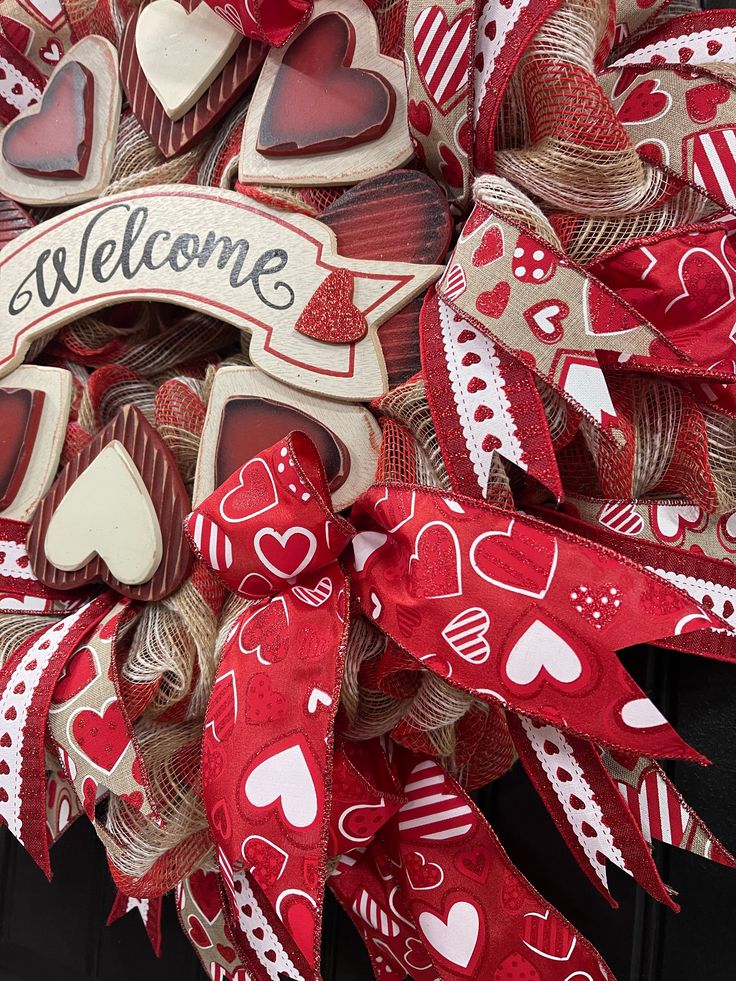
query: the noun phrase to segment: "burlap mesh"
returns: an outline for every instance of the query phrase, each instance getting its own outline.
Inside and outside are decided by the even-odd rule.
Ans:
[[[190,149],[168,160],[158,150],[131,111],[122,112],[116,143],[111,179],[103,194],[108,195],[159,184],[192,182],[197,162],[207,149],[207,138]]]
[[[521,57],[515,73],[518,77],[505,94],[505,101],[513,100],[513,109],[504,110],[493,142],[498,149],[495,157],[496,173],[513,181],[534,198],[555,209],[593,215],[621,215],[654,207],[668,184],[661,171],[643,164],[595,78],[595,53],[608,26],[609,8],[605,0],[565,0],[546,20]],[[527,139],[523,145],[505,144],[523,134]],[[519,117],[523,112],[527,117],[522,125]]]

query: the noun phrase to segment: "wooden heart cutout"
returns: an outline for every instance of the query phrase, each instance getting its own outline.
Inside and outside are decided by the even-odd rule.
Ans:
[[[161,530],[150,495],[128,452],[119,441],[115,440],[106,445],[70,487],[52,516],[47,527],[44,548],[46,559],[58,569],[69,572],[80,570],[97,556],[107,565],[112,576],[127,585],[139,585],[149,580],[160,564],[163,554]]]
[[[50,81],[43,94],[40,106],[35,112],[19,117],[8,125],[2,144],[2,155],[6,162],[25,173],[33,175],[75,179],[84,177],[87,170],[91,148],[94,96],[94,77],[88,68],[77,62],[70,61],[62,65]]]
[[[190,508],[187,494],[175,463],[164,443],[137,408],[129,405],[68,463],[39,506],[30,525],[27,546],[34,574],[43,582],[55,589],[74,589],[100,579],[122,594],[140,600],[155,601],[170,595],[183,581],[192,565],[192,555],[183,534],[183,521]]]
[[[377,139],[386,132],[394,116],[396,97],[394,89],[380,73],[353,67],[352,62],[355,45],[355,27],[343,13],[333,12],[316,18],[303,31],[284,54],[260,122],[257,150],[267,156],[290,156],[336,151]]]
[[[242,35],[231,27],[204,2],[189,12],[175,0],[155,0],[143,9],[138,17],[135,32],[135,46],[140,66],[168,117],[173,121],[178,120],[191,109],[223,69],[243,40]]]
[[[21,361],[33,340],[86,313],[129,299],[170,302],[211,314],[251,334],[249,354],[252,363],[294,387],[349,401],[368,400],[386,391],[385,369],[376,332],[377,327],[425,289],[441,272],[440,266],[346,259],[336,253],[335,237],[324,224],[302,215],[274,211],[235,191],[193,185],[165,185],[101,198],[98,202],[63,213],[24,233],[0,253],[0,276],[7,299],[0,319],[0,376]],[[330,272],[346,270],[352,278],[352,304],[367,324],[366,335],[328,344],[294,330],[298,319]],[[335,321],[341,320],[340,294],[333,294]]]
[[[396,170],[362,182],[347,190],[338,200],[323,211],[318,218],[336,234],[341,253],[355,258],[431,264],[444,261],[452,236],[452,221],[446,196],[436,182],[421,172],[409,170]],[[391,388],[406,381],[420,370],[419,319],[423,298],[419,297],[394,314],[381,328],[379,334]],[[401,221],[385,222],[388,214],[401,214]]]
[[[6,377],[0,393],[0,417],[3,421],[0,437],[0,513],[1,517],[27,522],[38,504],[55,477],[66,432],[72,394],[72,380],[70,372],[63,368],[23,365]]]
[[[408,128],[406,85],[401,61],[381,55],[376,21],[362,0],[323,0],[316,15],[284,48],[269,50],[248,111],[241,148],[240,181],[286,185],[349,184],[399,167],[414,156]]]
[[[68,205],[97,198],[109,183],[120,115],[121,99],[116,48],[104,38],[90,34],[73,46],[52,73],[40,104],[25,109],[0,135],[0,192],[15,201],[36,206]]]
[[[152,141],[167,159],[188,149],[212,128],[241,96],[260,68],[266,55],[265,46],[249,38],[241,38],[232,55],[199,94],[197,99],[184,114],[175,119],[170,118],[143,70],[137,50],[137,26],[150,7],[158,5],[162,0],[154,0],[148,4],[144,1],[133,13],[124,28],[120,46],[120,75],[124,91],[134,114]],[[180,9],[189,12],[190,18],[207,5],[196,0],[181,0]]]
[[[34,441],[40,423],[45,395],[41,392],[26,389],[0,388],[0,416],[3,424],[0,433],[0,512],[8,507],[16,498],[27,472],[33,451]]]
[[[293,430],[304,431],[316,445],[325,468],[335,510],[341,510],[351,505],[374,481],[377,465],[377,449],[380,443],[380,430],[373,416],[363,406],[339,403],[300,392],[271,378],[255,367],[226,366],[217,371],[209,398],[198,458],[193,497],[195,507],[236,470]]]

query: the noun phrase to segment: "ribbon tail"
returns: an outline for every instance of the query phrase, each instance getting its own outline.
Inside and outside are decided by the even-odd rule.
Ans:
[[[328,881],[329,886],[361,936],[371,959],[375,977],[380,979],[401,978],[409,974],[421,981],[435,976],[433,965],[424,948],[424,944],[404,905],[400,885],[378,841],[374,840],[361,856],[345,855],[339,858],[334,872]]]
[[[264,896],[262,891],[251,875],[241,869],[232,870],[225,859],[220,853],[219,861],[227,899],[223,905],[227,935],[235,947],[237,954],[247,967],[247,974],[256,981],[281,981],[285,977],[291,981],[319,981],[320,975],[309,967],[280,918]]]
[[[114,594],[107,592],[90,601],[62,620],[35,633],[18,647],[0,671],[0,717],[2,721],[0,740],[0,814],[9,829],[47,876],[51,877],[48,838],[46,828],[46,777],[44,741],[48,716],[56,683],[74,650],[115,604]]]
[[[352,516],[361,529],[354,540],[354,581],[364,614],[425,669],[479,700],[543,721],[603,745],[652,756],[707,762],[680,738],[624,669],[616,654],[619,649],[722,624],[684,592],[620,555],[546,524],[470,498],[407,485],[393,484],[370,489],[355,505]]]
[[[515,717],[509,714],[507,718],[521,762],[576,860],[593,884],[613,906],[618,907],[609,892],[605,862],[609,861],[631,875],[658,901],[677,909],[652,859],[648,845],[627,807],[623,807],[615,785],[592,745],[548,725],[540,725],[523,716]]]
[[[48,721],[48,733],[59,754],[63,766],[90,820],[94,820],[95,805],[103,787],[119,797],[145,817],[154,820],[160,818],[159,809],[151,790],[151,782],[123,695],[116,657],[116,650],[121,632],[136,615],[136,608],[125,598],[114,605],[95,628],[74,651],[54,689]],[[80,709],[75,697],[84,691],[84,707]]]
[[[148,937],[156,957],[161,957],[162,927],[161,921],[162,915],[163,901],[162,897],[140,899],[129,896],[118,890],[106,923],[109,926],[132,910],[137,909],[143,922]]]
[[[423,306],[420,321],[420,338],[427,399],[453,490],[489,499],[494,455],[498,454],[528,473],[546,487],[560,500],[563,496],[563,489],[543,403],[530,370],[487,335],[475,329],[430,290]]]
[[[611,972],[595,949],[551,906],[532,887],[510,861],[486,820],[460,786],[432,760],[413,757],[406,777],[405,790],[408,800],[396,817],[394,827],[400,867],[397,873],[410,918],[415,922],[436,974],[446,981],[503,976],[513,968],[541,981],[560,981],[560,962],[564,962],[564,977],[586,976],[594,981],[611,978]]]
[[[333,762],[332,743],[348,626],[349,582],[336,562],[284,593],[245,611],[221,660],[205,721],[203,756],[204,798],[213,838],[232,869],[245,869],[249,878],[239,880],[244,888],[257,891],[262,914],[278,920],[294,943],[289,957],[303,963],[299,970],[309,979],[318,975],[323,895]],[[236,898],[232,915],[245,931],[257,929],[242,909],[242,899]]]
[[[226,933],[226,918],[223,906],[223,894],[222,881],[217,872],[205,872],[200,870],[184,878],[177,886],[175,892],[176,908],[182,930],[189,940],[202,964],[204,970],[212,981],[248,981],[246,968]]]
[[[610,776],[613,784],[621,795],[643,837],[650,842],[655,839],[732,868],[736,867],[736,861],[684,799],[656,761],[643,757],[631,757],[609,751],[603,754],[602,761]]]
[[[54,845],[84,811],[73,784],[68,778],[60,762],[47,752],[46,759],[46,828],[50,845]]]

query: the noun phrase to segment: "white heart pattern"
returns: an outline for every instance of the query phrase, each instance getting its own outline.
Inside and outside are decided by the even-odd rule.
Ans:
[[[354,563],[356,572],[361,573],[371,555],[380,548],[389,539],[385,533],[372,531],[358,533],[353,539],[352,544],[354,552]]]
[[[508,680],[519,686],[527,686],[535,682],[541,672],[544,671],[558,682],[565,685],[574,683],[582,675],[582,664],[576,652],[559,634],[546,624],[536,619],[524,632],[514,645],[506,660],[505,671]]]
[[[301,746],[295,743],[262,760],[250,771],[243,785],[244,795],[254,807],[263,808],[278,804],[287,823],[298,830],[310,827],[316,820],[318,812],[317,793],[312,776]]]
[[[317,710],[318,706],[321,705],[328,707],[332,704],[332,697],[321,689],[315,687],[310,694],[307,707],[309,714],[314,714]]]
[[[621,719],[628,728],[638,729],[652,728],[668,724],[667,720],[651,700],[644,696],[626,703],[621,709]]]
[[[480,917],[477,908],[469,902],[460,899],[452,905],[445,920],[430,911],[421,912],[418,919],[419,927],[429,945],[447,961],[462,968],[467,968],[475,954],[480,930]]]
[[[484,663],[490,655],[490,645],[487,638],[487,633],[490,626],[490,618],[486,610],[478,607],[472,607],[456,615],[445,627],[442,632],[442,636],[454,652],[467,661],[474,664]]]

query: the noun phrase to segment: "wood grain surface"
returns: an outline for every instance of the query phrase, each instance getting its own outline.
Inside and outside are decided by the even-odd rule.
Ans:
[[[149,4],[143,3],[127,22],[123,33],[120,50],[120,72],[123,89],[135,115],[153,142],[167,159],[189,148],[220,120],[245,91],[262,65],[266,54],[266,46],[246,38],[206,91],[184,115],[175,120],[169,118],[141,68],[136,48],[135,37],[138,18]],[[197,0],[182,0],[182,4],[188,11],[197,8]]]
[[[168,449],[140,411],[135,406],[125,406],[111,422],[66,465],[51,489],[41,502],[31,522],[27,545],[32,567],[37,578],[54,589],[71,590],[97,580],[103,581],[123,595],[146,601],[160,600],[175,591],[187,576],[193,561],[192,553],[184,536],[183,521],[189,510],[189,499],[175,463]],[[81,569],[65,572],[53,566],[46,556],[45,545],[46,533],[53,515],[76,480],[109,443],[116,440],[124,446],[141,476],[155,508],[163,543],[163,558],[150,579],[139,585],[129,585],[115,578],[99,555],[95,555]]]

